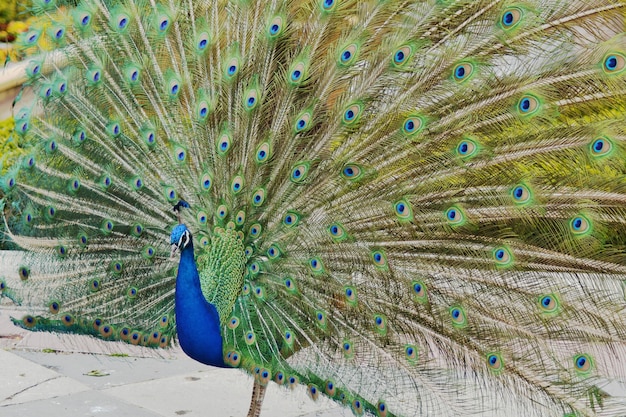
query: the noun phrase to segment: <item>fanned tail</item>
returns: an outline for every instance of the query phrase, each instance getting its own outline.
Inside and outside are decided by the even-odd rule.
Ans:
[[[32,61],[27,86],[38,94],[37,104],[16,113],[16,134],[38,142],[31,156],[2,179],[2,188],[14,197],[11,238],[30,253],[23,266],[5,278],[3,290],[35,309],[20,324],[36,330],[65,330],[152,346],[168,346],[176,333],[173,313],[175,262],[169,257],[168,234],[177,219],[171,207],[182,198],[191,206],[182,215],[195,234],[197,262],[207,300],[215,300],[222,321],[225,362],[252,373],[259,384],[307,385],[312,398],[324,394],[351,407],[357,415],[474,415],[505,408],[515,415],[620,415],[626,408],[603,389],[608,382],[626,378],[626,319],[624,313],[626,272],[625,97],[624,1],[294,1],[284,2],[238,1],[165,3],[92,1],[68,10],[43,1],[34,8],[45,20],[21,39],[25,48],[36,49],[37,38],[45,36],[62,48],[64,56]]]

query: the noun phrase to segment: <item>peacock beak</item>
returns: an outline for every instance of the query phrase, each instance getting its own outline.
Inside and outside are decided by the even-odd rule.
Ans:
[[[177,244],[172,244],[171,247],[171,252],[170,257],[173,258],[179,249]]]

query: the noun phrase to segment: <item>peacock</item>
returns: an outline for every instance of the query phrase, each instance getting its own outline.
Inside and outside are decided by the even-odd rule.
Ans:
[[[249,416],[258,417],[267,385],[304,386],[312,400],[324,395],[352,409],[355,415],[400,416],[500,415],[577,417],[626,415],[626,401],[606,387],[626,376],[626,0],[180,0],[81,0],[72,4],[58,0],[32,0],[33,25],[17,40],[27,63],[23,92],[32,92],[34,101],[16,99],[14,138],[32,144],[26,156],[1,176],[6,234],[25,254],[17,270],[1,270],[0,299],[24,312],[14,323],[34,331],[87,334],[100,339],[158,348],[179,344],[190,357],[212,366],[238,368],[255,378]]]

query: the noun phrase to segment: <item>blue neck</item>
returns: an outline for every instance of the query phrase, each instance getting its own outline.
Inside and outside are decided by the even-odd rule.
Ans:
[[[176,283],[175,302],[176,323],[179,342],[184,352],[193,359],[208,365],[220,367],[226,367],[223,360],[223,348],[219,315],[215,307],[207,302],[201,291],[199,276],[194,257],[193,243],[191,241],[188,246],[182,250]]]

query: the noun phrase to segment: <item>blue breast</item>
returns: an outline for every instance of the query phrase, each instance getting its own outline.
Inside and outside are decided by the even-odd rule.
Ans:
[[[191,242],[182,252],[176,281],[175,306],[177,331],[179,342],[184,352],[193,359],[208,365],[220,367],[227,367],[223,360],[223,350],[219,315],[215,307],[206,301],[201,291],[198,270],[194,259],[193,246]]]

